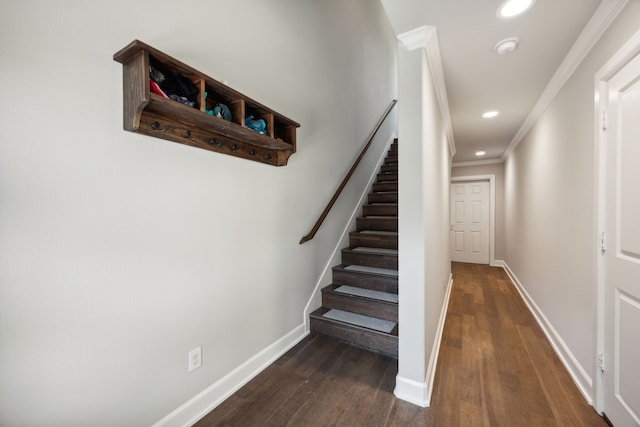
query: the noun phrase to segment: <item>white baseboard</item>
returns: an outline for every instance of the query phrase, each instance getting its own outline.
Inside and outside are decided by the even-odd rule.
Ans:
[[[182,427],[191,426],[225,400],[308,335],[305,329],[305,325],[301,324],[288,333],[219,380],[172,412],[154,424],[153,427]]]
[[[403,400],[421,407],[428,407],[429,405],[428,387],[427,382],[420,382],[399,376],[396,377],[396,385],[394,391],[394,395],[399,399]]]
[[[500,267],[504,268],[505,266],[505,261],[501,260],[493,260],[490,264],[491,267]]]
[[[419,382],[399,376],[396,377],[396,386],[394,390],[394,395],[398,398],[422,407],[429,407],[436,372],[438,356],[444,328],[446,317],[453,281],[452,273],[450,274],[437,328],[427,369],[426,377],[424,382]]]
[[[450,275],[445,294],[444,302],[442,307],[438,325],[427,370],[427,375],[426,379],[427,387],[427,406],[429,406],[435,377],[440,346],[444,329],[446,317],[453,281],[453,277],[451,273]]]
[[[580,364],[562,338],[535,302],[527,292],[516,276],[505,262],[503,268],[513,283],[545,334],[550,343],[585,399],[589,404],[593,406],[593,392],[592,379]]]

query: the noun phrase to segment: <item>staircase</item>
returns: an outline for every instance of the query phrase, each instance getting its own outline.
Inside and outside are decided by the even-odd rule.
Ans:
[[[322,307],[310,314],[310,324],[311,330],[390,357],[398,358],[398,171],[398,143],[397,138],[390,148],[368,198],[368,203],[363,206],[362,216],[357,218],[357,230],[349,234],[349,247],[342,250],[342,264],[333,268],[333,283],[322,290]]]

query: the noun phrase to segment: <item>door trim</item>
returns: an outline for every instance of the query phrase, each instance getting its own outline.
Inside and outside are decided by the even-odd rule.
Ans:
[[[450,184],[457,182],[482,181],[489,181],[489,209],[490,213],[489,220],[489,265],[493,267],[502,267],[505,263],[502,261],[496,263],[495,256],[495,174],[490,174],[486,175],[460,176],[450,178]],[[449,206],[451,206],[451,199],[449,202]]]
[[[595,195],[596,221],[595,226],[597,243],[594,255],[596,268],[596,353],[593,358],[593,371],[595,375],[595,409],[599,414],[603,414],[604,409],[604,387],[603,378],[597,366],[598,354],[604,354],[605,348],[605,277],[604,258],[601,254],[600,238],[606,227],[606,152],[607,134],[603,127],[603,122],[608,105],[608,84],[611,78],[635,56],[640,54],[640,31],[638,31],[619,49],[595,75],[594,84],[595,103],[594,108],[594,139]],[[606,237],[604,244],[606,249]]]

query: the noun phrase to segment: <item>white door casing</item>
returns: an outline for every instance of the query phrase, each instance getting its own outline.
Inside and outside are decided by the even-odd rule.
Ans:
[[[639,330],[640,320],[640,192],[637,187],[640,182],[640,76],[640,32],[603,68],[596,78],[596,92],[599,97],[596,110],[598,126],[598,144],[597,148],[599,177],[598,188],[598,222],[600,234],[600,256],[598,262],[598,349],[602,363],[602,372],[598,382],[597,410],[605,413],[615,426],[640,426],[640,334]]]
[[[482,264],[490,264],[489,252],[490,244],[489,232],[490,228],[490,188],[489,181],[473,181],[469,182],[452,182],[451,187],[451,261]]]

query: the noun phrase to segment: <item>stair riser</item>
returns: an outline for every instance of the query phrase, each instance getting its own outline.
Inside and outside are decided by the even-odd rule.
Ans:
[[[351,325],[338,323],[320,318],[311,317],[310,322],[311,330],[369,350],[386,355],[393,358],[398,358],[398,341],[397,337],[382,334],[362,328],[355,327]]]
[[[378,254],[362,253],[347,251],[346,250],[342,252],[342,260],[343,264],[352,265],[357,265],[381,268],[396,270],[398,269],[398,255]]]
[[[373,183],[372,188],[373,192],[396,192],[398,191],[398,187],[397,182],[387,182],[383,183]]]
[[[323,307],[336,309],[392,321],[398,323],[398,304],[373,301],[329,291],[322,291],[322,303]]]
[[[396,165],[397,167],[398,162],[397,158],[392,157],[388,157],[384,159],[383,165]]]
[[[398,178],[398,177],[397,173],[382,173],[377,175],[377,176],[376,182],[387,182],[391,181],[393,182],[397,182]]]
[[[390,205],[367,205],[363,206],[363,216],[398,216],[398,209],[397,205],[388,204]]]
[[[394,249],[398,249],[398,242],[397,235],[382,235],[370,234],[354,233],[350,233],[350,237],[349,241],[351,247],[358,247],[356,246],[364,247],[379,248]]]
[[[390,231],[397,232],[398,230],[398,223],[397,218],[384,218],[367,217],[363,218],[357,218],[356,221],[357,227],[357,231],[368,230]]]
[[[398,323],[398,304],[374,299],[335,292],[336,287],[343,285],[398,294],[398,276],[380,273],[352,271],[343,269],[350,264],[394,270],[398,269],[398,254],[376,254],[354,251],[348,248],[342,250],[342,264],[333,268],[333,284],[322,290],[322,307],[310,314],[310,327],[313,332],[323,334],[359,347],[395,358],[398,358],[398,327],[388,334],[321,317],[328,309],[335,309],[391,321]],[[364,233],[350,232],[350,247],[389,249],[397,249],[398,243],[397,234],[376,234],[375,231],[397,232],[398,228],[398,194],[398,142],[396,138],[388,151],[368,199],[369,205],[363,206],[363,215],[357,219],[357,231],[371,231]]]
[[[377,203],[393,203],[398,204],[398,197],[397,193],[369,193],[368,198],[368,204]]]
[[[338,269],[333,269],[333,284],[340,285],[344,285],[391,293],[398,293],[398,278],[396,277],[372,274]]]
[[[397,164],[393,164],[391,165],[382,165],[381,168],[381,172],[386,173],[397,173],[398,171],[398,166]]]

